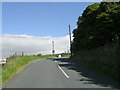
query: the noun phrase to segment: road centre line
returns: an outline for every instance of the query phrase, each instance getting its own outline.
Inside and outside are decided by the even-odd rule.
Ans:
[[[70,78],[69,77],[59,65],[58,66],[58,67],[66,77],[66,78]]]

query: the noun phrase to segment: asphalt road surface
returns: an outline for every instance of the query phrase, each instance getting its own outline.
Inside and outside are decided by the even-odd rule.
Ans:
[[[119,88],[118,85],[118,83],[110,79],[97,74],[87,69],[81,65],[77,65],[73,63],[70,62],[70,59],[66,58],[56,58],[54,59],[46,59],[38,60],[34,61],[23,70],[23,71],[16,75],[3,86],[3,88],[116,88],[114,89]]]

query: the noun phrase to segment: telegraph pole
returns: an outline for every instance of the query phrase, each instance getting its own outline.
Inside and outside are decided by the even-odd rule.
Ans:
[[[54,55],[55,52],[54,47],[54,41],[52,41],[52,54]]]
[[[69,33],[70,45],[70,52],[72,57],[72,52],[71,47],[72,43],[71,40],[71,29],[69,24]]]
[[[22,56],[24,56],[24,52],[22,52]]]

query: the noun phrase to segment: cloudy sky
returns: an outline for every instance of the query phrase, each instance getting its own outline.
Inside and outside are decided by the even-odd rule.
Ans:
[[[23,52],[27,55],[33,55],[41,53],[42,54],[51,54],[52,52],[52,41],[56,42],[55,43],[55,49],[56,53],[62,53],[68,50],[69,50],[70,46],[69,45],[68,26],[70,23],[71,27],[71,32],[77,27],[76,23],[78,19],[78,17],[82,15],[83,12],[87,6],[93,4],[94,2],[49,2],[3,2],[1,8],[2,6],[2,33],[0,36],[0,40],[2,40],[2,42],[0,42],[1,45],[2,43],[2,51],[0,54],[0,55],[3,54],[3,57],[7,57],[14,54],[16,52],[17,54],[21,54]]]
[[[55,52],[57,53],[61,53],[66,51],[66,53],[68,49],[69,51],[69,36],[67,35],[63,37],[52,37],[48,36],[44,37],[31,36],[23,35],[14,35],[7,34],[0,36],[0,40],[2,36],[2,42],[3,48],[2,46],[3,52],[3,57],[7,57],[14,54],[15,52],[20,55],[23,52],[27,55],[45,54],[51,54],[52,52],[52,41],[54,41],[55,45],[54,43],[55,47]]]

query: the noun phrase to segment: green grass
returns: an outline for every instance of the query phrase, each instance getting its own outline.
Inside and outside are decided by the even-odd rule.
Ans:
[[[26,67],[24,66],[27,66],[31,61],[44,58],[51,58],[54,56],[50,55],[44,55],[42,56],[15,56],[8,58],[7,63],[3,66],[2,67],[2,74],[1,73],[0,75],[3,75],[0,77],[2,77],[2,81],[0,79],[0,86],[2,82],[2,85],[3,84],[12,77],[16,74],[18,73]]]
[[[2,86],[2,67],[0,65],[0,90]]]

